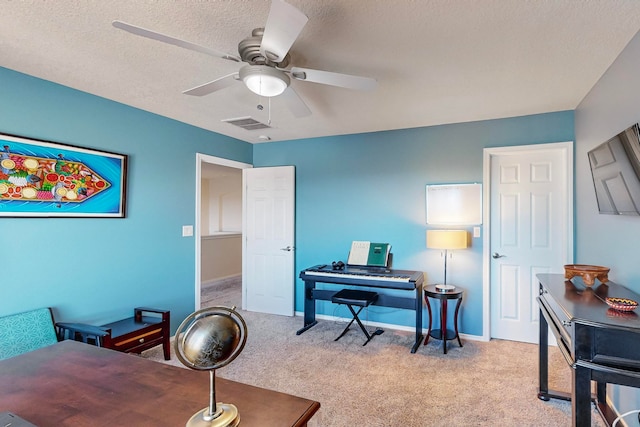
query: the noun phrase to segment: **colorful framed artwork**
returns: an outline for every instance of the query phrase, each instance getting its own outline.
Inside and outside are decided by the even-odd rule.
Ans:
[[[125,201],[127,156],[120,154],[83,148],[74,146],[4,134],[0,134],[0,217],[82,217],[125,218]]]

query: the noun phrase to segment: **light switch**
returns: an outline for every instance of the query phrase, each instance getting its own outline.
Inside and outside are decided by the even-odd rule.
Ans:
[[[185,237],[193,236],[193,226],[191,225],[186,225],[182,227],[182,236]]]
[[[480,227],[476,226],[477,227],[473,227],[473,237],[476,238],[480,237]]]

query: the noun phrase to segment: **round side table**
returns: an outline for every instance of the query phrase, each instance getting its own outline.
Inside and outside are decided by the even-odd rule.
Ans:
[[[458,316],[459,310],[462,300],[463,290],[457,287],[452,290],[448,290],[444,291],[436,289],[436,285],[428,285],[424,287],[424,298],[427,306],[429,317],[429,322],[428,331],[423,345],[426,345],[430,336],[435,339],[442,340],[443,344],[444,354],[447,354],[447,340],[457,339],[461,348],[462,346],[458,330]],[[440,312],[440,330],[432,330],[432,311],[430,305],[429,298],[439,299],[441,303]],[[449,300],[457,300],[453,321],[454,321],[454,330],[447,329],[447,312]]]

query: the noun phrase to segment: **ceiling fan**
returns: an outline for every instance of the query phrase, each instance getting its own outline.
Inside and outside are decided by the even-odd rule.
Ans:
[[[252,31],[252,35],[241,41],[238,46],[238,56],[219,51],[117,20],[113,21],[112,26],[134,34],[231,61],[247,63],[237,71],[209,82],[184,91],[186,95],[203,96],[233,85],[237,81],[242,81],[249,90],[261,96],[270,97],[281,95],[289,108],[296,117],[302,117],[312,113],[290,84],[292,79],[358,90],[370,90],[376,87],[377,83],[375,79],[313,69],[297,67],[287,68],[291,61],[289,50],[308,21],[308,17],[298,9],[282,0],[272,0],[271,8],[264,28],[257,28]]]

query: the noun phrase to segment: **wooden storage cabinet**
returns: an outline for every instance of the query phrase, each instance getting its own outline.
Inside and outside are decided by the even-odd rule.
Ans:
[[[129,318],[100,326],[108,333],[103,337],[102,345],[107,348],[127,353],[138,353],[161,344],[163,345],[163,351],[165,360],[170,360],[170,311],[144,307],[139,307],[134,309],[134,316]]]

